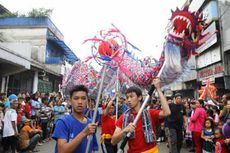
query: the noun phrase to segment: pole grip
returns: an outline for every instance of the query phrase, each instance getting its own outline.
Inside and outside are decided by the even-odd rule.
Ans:
[[[153,93],[155,89],[155,86],[153,85],[151,85],[150,90],[149,89],[148,93],[150,97]]]
[[[124,151],[124,149],[129,139],[128,135],[126,135],[126,136],[123,140],[119,148],[118,153],[123,153]]]

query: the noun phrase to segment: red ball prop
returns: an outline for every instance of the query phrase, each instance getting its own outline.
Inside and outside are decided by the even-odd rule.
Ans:
[[[101,42],[99,45],[98,52],[101,56],[108,56],[110,57],[115,56],[115,55],[117,52],[119,48],[119,46],[117,42],[113,39],[109,39],[111,40]]]

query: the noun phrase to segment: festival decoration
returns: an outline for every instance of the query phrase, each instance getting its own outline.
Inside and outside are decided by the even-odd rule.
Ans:
[[[213,100],[216,100],[217,96],[216,91],[217,93],[217,91],[216,87],[212,84],[211,84],[210,80],[207,80],[206,83],[206,85],[201,87],[201,89],[199,91],[200,96],[199,98],[204,100],[205,99],[208,97]]]
[[[113,60],[119,55],[120,57],[124,55],[124,51],[126,50],[128,43],[127,45],[126,37],[121,33],[119,29],[117,29],[113,24],[111,29],[107,30],[100,30],[97,35],[93,38],[85,40],[83,43],[90,42],[92,43],[91,49],[92,53],[92,57],[90,58],[94,58],[97,63],[101,65],[108,65],[114,67],[116,67],[116,65]]]
[[[203,37],[201,34],[205,26],[204,21],[202,15],[196,12],[195,13],[189,12],[187,6],[181,10],[177,9],[174,13],[173,11],[168,28],[168,34],[159,60],[149,60],[143,62],[138,60],[134,58],[129,50],[129,46],[138,50],[137,48],[127,41],[125,36],[113,25],[113,28],[109,30],[102,30],[93,38],[85,40],[84,43],[91,41],[93,45],[91,46],[92,56],[87,59],[88,60],[94,58],[97,63],[104,66],[103,71],[102,79],[100,80],[100,84],[97,99],[96,110],[98,105],[101,91],[104,86],[108,85],[115,79],[109,79],[106,85],[102,83],[106,80],[105,75],[108,67],[112,69],[113,68],[119,68],[120,75],[115,75],[121,80],[127,80],[127,78],[132,82],[137,85],[141,86],[143,88],[150,88],[152,80],[157,77],[160,77],[163,86],[173,83],[177,81],[181,81],[182,79],[189,71],[188,61],[191,57],[191,56],[196,54],[195,49],[199,47],[203,43],[198,41]],[[95,77],[96,79],[88,79],[90,78],[87,74],[83,75],[85,71],[79,70],[82,65],[79,65],[79,67],[75,66],[71,71],[69,75],[65,79],[64,84],[79,83],[85,82],[88,87],[95,83],[99,84],[98,83],[99,77]],[[87,149],[89,146],[91,139],[89,138]],[[94,113],[93,122],[94,122],[95,115]],[[126,77],[122,77],[124,73]],[[73,74],[75,73],[80,75]]]
[[[160,77],[162,81],[162,85],[167,85],[178,81],[182,81],[182,78],[187,75],[190,69],[187,63],[191,56],[195,54],[195,49],[202,44],[198,41],[205,36],[203,36],[201,34],[205,26],[203,16],[197,12],[193,13],[189,12],[187,6],[181,10],[177,9],[176,11],[172,13],[169,26],[167,28],[168,32],[161,56],[160,56],[159,60],[147,59],[143,61],[138,60],[132,56],[132,54],[129,50],[133,49],[138,51],[139,49],[127,41],[126,37],[122,34],[120,30],[113,25],[112,29],[106,30],[102,30],[93,38],[85,40],[84,43],[91,42],[92,44],[91,48],[92,54],[86,61],[94,58],[97,63],[101,65],[106,65],[111,68],[119,68],[119,82],[129,82],[138,85],[143,88],[149,88],[152,80],[154,79],[162,68],[163,64],[165,65]],[[105,82],[103,86],[111,86],[112,82],[116,82],[114,80],[115,74],[112,74],[112,80],[110,76],[109,82]],[[111,69],[115,71],[115,69]]]
[[[193,13],[189,12],[187,6],[181,10],[178,9],[174,12],[172,12],[172,16],[170,19],[170,23],[167,28],[168,32],[164,45],[162,53],[158,61],[154,60],[147,63],[149,64],[144,64],[134,59],[126,54],[120,58],[119,54],[114,60],[118,63],[119,69],[131,80],[136,84],[142,87],[149,88],[152,80],[156,77],[159,72],[164,64],[165,64],[164,70],[162,72],[160,77],[162,81],[162,85],[167,85],[178,81],[182,81],[182,78],[187,75],[190,69],[188,65],[188,61],[192,55],[196,54],[195,49],[201,45],[199,42],[200,38],[205,37],[200,34],[204,28],[205,24],[203,24],[204,21],[202,15],[198,13]]]
[[[92,93],[95,89],[96,88],[98,79],[100,79],[100,75],[99,74],[93,67],[89,65],[85,62],[79,61],[75,62],[75,63],[70,71],[65,73],[65,74],[63,77],[62,84],[62,88],[63,88],[65,93],[68,95],[68,91],[75,85],[80,84],[84,85],[88,87],[90,93]]]

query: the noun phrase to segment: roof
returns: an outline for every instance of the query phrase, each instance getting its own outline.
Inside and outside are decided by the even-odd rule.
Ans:
[[[74,62],[79,60],[79,59],[71,49],[66,45],[64,41],[53,38],[48,38],[48,40],[53,42],[57,44],[61,49],[63,49],[66,59],[66,61],[70,62]]]
[[[11,14],[11,12],[2,5],[0,3],[0,14],[5,14],[3,13]]]

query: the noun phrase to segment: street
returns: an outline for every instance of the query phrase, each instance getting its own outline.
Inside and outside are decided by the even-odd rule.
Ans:
[[[39,146],[38,148],[40,151],[40,153],[52,153],[54,152],[55,142],[53,139],[52,141],[50,141],[46,143],[42,146]],[[159,151],[159,153],[168,153],[168,149],[165,143],[158,143]],[[181,153],[189,153],[188,150],[189,149],[182,148]],[[100,151],[97,153],[101,153],[101,149]]]
[[[54,151],[55,145],[55,141],[53,140],[51,141],[50,141],[46,143],[45,142],[42,146],[38,146],[38,148],[40,151],[40,153],[53,153]],[[168,153],[168,149],[165,142],[161,142],[163,143],[158,143],[159,151],[159,153]],[[101,142],[99,141],[101,130],[101,129],[99,126],[97,133],[98,142]],[[182,147],[181,153],[189,153],[188,150],[189,149],[183,148]],[[103,151],[99,150],[98,153],[103,153],[101,152]],[[101,148],[99,147],[100,150]]]

